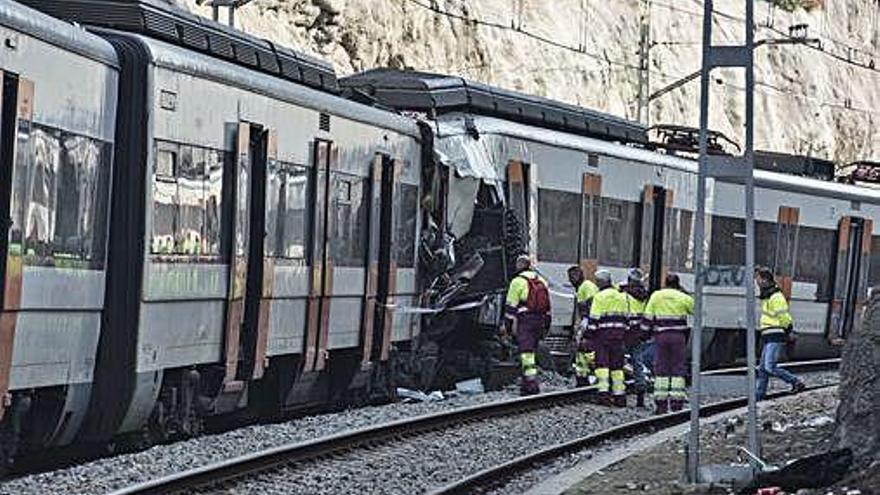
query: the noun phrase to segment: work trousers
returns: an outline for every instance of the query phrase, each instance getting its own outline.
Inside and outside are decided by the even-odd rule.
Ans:
[[[657,412],[664,413],[669,409],[676,410],[682,409],[687,398],[685,377],[687,336],[686,332],[677,330],[660,331],[655,334],[656,355],[654,361],[654,374],[655,378],[654,395]]]
[[[578,343],[574,364],[576,380],[578,386],[584,386],[589,385],[589,376],[596,363],[596,340],[594,335],[590,332],[584,332]]]
[[[596,375],[599,394],[606,394],[610,393],[615,396],[625,396],[625,378],[623,369],[625,357],[625,329],[604,329],[600,327],[596,332]]]
[[[543,332],[545,321],[544,315],[528,314],[519,314],[517,318],[517,326],[516,335],[521,367],[521,394],[528,395],[539,393],[540,389],[538,381],[538,371],[536,354],[538,343]]]

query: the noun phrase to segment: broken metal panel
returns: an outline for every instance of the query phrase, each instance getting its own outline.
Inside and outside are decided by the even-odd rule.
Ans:
[[[477,138],[471,135],[461,134],[441,137],[435,141],[436,152],[442,163],[448,166],[460,176],[482,179],[488,182],[494,182],[502,180],[503,176],[498,169],[495,154],[493,149],[497,142],[493,136],[481,136]]]
[[[481,180],[473,177],[460,177],[455,173],[449,175],[449,181],[447,207],[447,219],[449,232],[456,238],[461,238],[470,230],[476,204],[476,197],[480,186]]]

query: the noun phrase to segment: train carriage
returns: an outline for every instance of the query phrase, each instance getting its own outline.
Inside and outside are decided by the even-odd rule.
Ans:
[[[148,428],[156,440],[196,433],[205,417],[240,412],[272,414],[285,409],[349,403],[392,392],[388,365],[395,342],[406,342],[420,331],[417,317],[391,308],[414,306],[417,290],[415,249],[419,233],[420,131],[414,121],[336,96],[336,76],[328,65],[186,13],[159,2],[40,2],[34,6],[89,26],[113,45],[122,61],[119,162],[127,164],[114,177],[114,210],[105,338],[100,341],[93,408],[81,438],[95,441]]]
[[[451,171],[442,177],[440,208],[434,214],[456,239],[459,259],[476,251],[487,263],[471,284],[477,288],[465,298],[502,292],[510,275],[507,261],[518,249],[532,253],[553,288],[553,327],[547,340],[552,350],[566,356],[570,346],[573,306],[565,269],[578,263],[590,273],[600,267],[610,270],[621,281],[628,267],[638,266],[647,274],[650,287],[658,288],[666,271],[678,272],[686,286],[694,286],[693,238],[696,204],[696,162],[689,158],[658,152],[641,126],[573,106],[504,90],[450,76],[376,69],[344,79],[341,84],[391,107],[418,113],[432,124],[439,165]],[[791,358],[825,357],[838,352],[832,343],[849,332],[865,299],[868,285],[877,283],[877,243],[880,232],[873,222],[880,214],[880,195],[874,190],[764,170],[756,170],[756,261],[773,269],[791,302],[799,339]],[[710,179],[707,224],[707,260],[711,266],[744,265],[743,186]],[[745,292],[742,288],[708,287],[705,308],[705,362],[715,365],[741,360],[744,354]],[[487,213],[508,222],[489,236],[496,223],[484,221]],[[471,326],[493,321],[484,314],[475,314]],[[496,192],[492,196],[480,193],[485,187]]]
[[[0,3],[0,75],[3,84],[0,99],[0,217],[6,218],[0,251],[3,306],[0,315],[0,419],[0,470],[24,443],[34,447],[69,444],[86,416],[101,325],[106,271],[110,178],[113,159],[118,75],[118,60],[111,46],[99,37],[8,0]]]

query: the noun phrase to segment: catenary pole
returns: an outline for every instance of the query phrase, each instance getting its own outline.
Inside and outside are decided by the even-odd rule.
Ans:
[[[712,41],[712,18],[713,4],[712,0],[705,0],[704,7],[703,34],[703,60],[701,74],[701,90],[700,113],[699,162],[697,196],[697,206],[694,237],[695,275],[696,273],[694,292],[695,299],[693,323],[693,331],[691,337],[692,354],[691,359],[690,429],[687,456],[687,470],[689,480],[694,483],[699,482],[700,450],[700,436],[699,407],[701,383],[701,362],[703,319],[703,301],[704,281],[701,275],[704,271],[705,245],[705,233],[708,142],[709,98],[709,88],[711,67],[710,60]]]
[[[746,93],[745,97],[746,135],[745,157],[747,172],[745,186],[746,234],[746,273],[744,278],[746,285],[747,347],[746,353],[748,362],[747,388],[746,392],[748,399],[748,448],[754,454],[760,456],[760,447],[757,431],[756,369],[756,305],[754,276],[755,272],[755,220],[754,149],[754,89],[755,85],[754,68],[755,29],[754,18],[754,0],[746,0]]]
[[[692,336],[692,366],[691,419],[688,448],[687,471],[689,480],[695,483],[700,481],[700,439],[699,406],[704,297],[706,200],[708,178],[738,182],[744,185],[744,204],[746,239],[745,265],[742,280],[745,285],[747,376],[745,384],[748,401],[748,450],[756,455],[761,455],[757,429],[757,408],[755,392],[756,334],[756,311],[754,273],[755,269],[754,184],[754,55],[755,45],[754,0],[746,0],[745,44],[716,46],[712,42],[712,26],[713,0],[704,0],[703,63],[700,74],[701,80],[699,162],[696,217],[694,241],[695,265],[695,291],[694,330]],[[709,91],[711,71],[720,67],[745,69],[746,88],[745,107],[745,153],[740,158],[708,154],[708,130],[710,103]]]

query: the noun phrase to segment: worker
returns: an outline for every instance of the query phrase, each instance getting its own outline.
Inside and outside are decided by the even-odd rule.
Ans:
[[[652,294],[645,309],[644,320],[647,328],[653,333],[656,349],[654,364],[654,400],[657,414],[666,414],[669,410],[678,411],[682,409],[687,398],[685,377],[687,340],[689,331],[688,316],[693,314],[694,299],[681,288],[679,277],[675,274],[668,274],[665,279],[665,287]]]
[[[536,354],[538,343],[543,333],[550,326],[550,298],[547,282],[532,269],[531,259],[526,255],[520,255],[515,262],[516,273],[509,285],[506,301],[506,318],[514,329],[516,338],[521,366],[521,395],[532,395],[540,392]]]
[[[761,303],[761,316],[759,325],[763,347],[758,371],[756,396],[758,400],[763,400],[766,394],[770,375],[781,379],[790,385],[794,393],[802,392],[806,387],[804,383],[796,376],[790,372],[778,366],[781,353],[791,335],[793,327],[793,320],[789,311],[789,305],[784,295],[778,286],[771,270],[764,267],[756,269],[756,281],[759,291],[758,297]]]
[[[645,407],[644,399],[648,386],[647,378],[645,374],[645,366],[644,357],[647,353],[649,332],[643,331],[643,318],[644,310],[649,298],[650,294],[644,283],[644,274],[639,268],[631,268],[627,273],[627,281],[620,289],[627,295],[628,311],[628,326],[625,341],[627,351],[630,355],[633,372],[633,387],[636,394],[636,407]]]
[[[574,342],[577,347],[574,366],[577,387],[590,386],[590,373],[595,364],[595,344],[592,333],[588,331],[590,308],[593,298],[599,291],[597,285],[586,278],[582,269],[578,266],[573,266],[568,269],[568,278],[575,290],[576,309],[575,314],[575,338]]]
[[[626,295],[613,285],[611,273],[606,270],[598,270],[595,277],[599,292],[594,296],[590,311],[589,328],[596,342],[596,374],[600,404],[626,407],[626,391],[624,371],[624,341],[628,325],[628,303]]]

